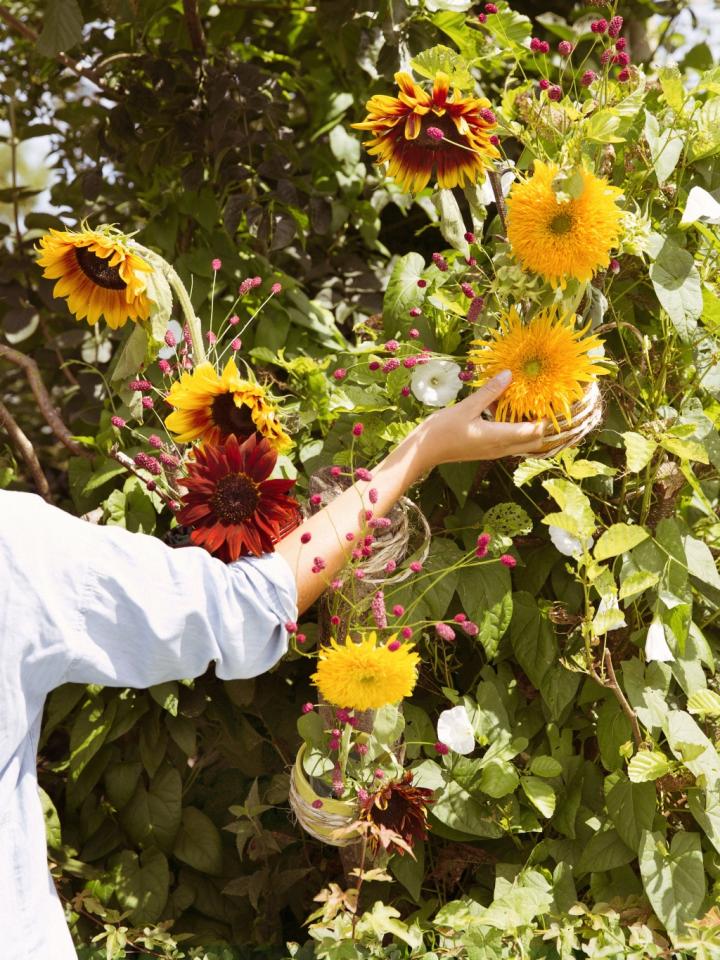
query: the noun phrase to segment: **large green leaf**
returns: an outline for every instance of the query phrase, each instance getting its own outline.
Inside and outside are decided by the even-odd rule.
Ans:
[[[702,288],[700,275],[695,265],[693,255],[670,240],[666,239],[657,258],[650,269],[650,278],[659,301],[667,313],[679,335],[685,341],[690,340],[703,310]]]
[[[598,540],[594,550],[595,559],[599,561],[614,557],[631,549],[649,537],[648,533],[643,527],[622,522],[614,524],[605,531]]]
[[[698,915],[706,893],[705,875],[699,834],[681,831],[674,835],[669,850],[663,834],[657,832],[643,831],[639,854],[639,865],[645,891],[655,912],[672,936],[676,938],[685,932],[687,923]]]
[[[630,849],[637,851],[643,831],[652,829],[657,803],[656,789],[653,782],[634,783],[623,778],[617,781],[607,794],[606,805],[608,813],[620,837]]]
[[[493,659],[497,652],[499,644],[511,621],[513,604],[509,571],[500,563],[490,563],[473,567],[466,567],[460,571],[457,588],[464,610],[472,621],[476,622],[479,627],[478,639],[482,644],[489,659]]]
[[[611,828],[594,834],[585,846],[578,862],[576,870],[577,874],[611,870],[630,862],[635,858],[634,850],[624,843],[616,829]]]
[[[407,324],[407,318],[409,309],[420,305],[423,298],[423,290],[417,286],[425,267],[424,258],[419,254],[413,252],[397,259],[388,283],[384,299],[384,312],[386,326],[389,319],[394,324],[398,326],[402,323]]]
[[[136,843],[147,845],[155,844],[167,852],[171,852],[181,823],[182,807],[182,782],[179,772],[173,767],[168,766],[161,770],[153,779],[148,790],[143,784],[139,784],[132,798],[122,811],[121,820],[124,828]]]
[[[199,871],[212,875],[219,875],[222,871],[222,844],[219,830],[208,816],[195,807],[186,807],[182,812],[181,827],[175,842],[173,853],[178,859]]]
[[[139,857],[133,851],[125,850],[116,858],[112,872],[115,894],[124,910],[129,910],[132,923],[140,925],[154,923],[160,916],[167,901],[170,877],[168,862],[164,854],[156,849],[150,849],[143,852]]]
[[[42,31],[36,43],[38,52],[47,57],[54,57],[60,53],[69,51],[82,40],[83,16],[77,0],[46,0]]]

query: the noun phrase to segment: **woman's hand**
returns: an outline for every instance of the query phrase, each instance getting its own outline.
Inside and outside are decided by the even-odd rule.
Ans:
[[[496,422],[482,418],[482,413],[495,403],[510,383],[512,374],[508,371],[499,374],[461,402],[433,413],[408,436],[417,439],[416,454],[421,474],[437,465],[450,462],[490,460],[510,456],[530,455],[542,451],[547,421],[515,423]]]

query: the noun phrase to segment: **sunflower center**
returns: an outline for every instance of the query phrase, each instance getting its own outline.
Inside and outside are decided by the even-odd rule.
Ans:
[[[128,284],[121,278],[118,266],[110,266],[109,260],[98,256],[87,247],[75,247],[75,254],[78,265],[82,271],[94,284],[103,288],[114,290],[125,290]]]
[[[235,434],[239,439],[244,438],[255,432],[256,428],[251,416],[250,408],[244,403],[239,408],[235,403],[233,393],[223,393],[214,398],[211,405],[211,415],[214,423],[224,435]]]
[[[533,379],[539,376],[542,371],[543,367],[541,360],[536,357],[528,360],[523,364],[523,373],[528,377]]]
[[[551,232],[557,235],[562,235],[567,233],[571,230],[573,223],[572,217],[566,212],[559,213],[551,220],[550,227]]]
[[[210,502],[214,513],[221,522],[227,524],[239,524],[253,515],[260,500],[260,492],[259,485],[244,473],[233,473],[222,477],[217,481],[215,491]]]

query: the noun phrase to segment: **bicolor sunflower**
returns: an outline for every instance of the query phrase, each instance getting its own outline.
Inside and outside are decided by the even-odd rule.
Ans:
[[[500,321],[498,329],[490,331],[487,339],[473,340],[469,358],[479,373],[478,386],[504,370],[512,371],[512,381],[498,401],[495,416],[496,420],[512,422],[548,418],[559,429],[557,417],[571,417],[571,405],[582,398],[588,384],[607,371],[596,363],[592,353],[602,348],[602,342],[597,336],[587,333],[587,328],[576,328],[574,315],[559,314],[555,307],[538,312],[528,322],[523,322],[514,307]]]
[[[369,154],[377,157],[377,163],[387,163],[388,173],[406,191],[419,192],[427,185],[435,170],[439,187],[449,189],[477,182],[499,153],[491,140],[498,123],[486,98],[462,97],[457,90],[450,91],[449,77],[440,71],[435,76],[431,94],[419,86],[407,72],[400,72],[395,75],[399,96],[375,95],[366,103],[367,117],[363,122],[353,124],[353,128],[371,131],[375,138],[365,143]]]
[[[53,290],[53,296],[67,298],[68,307],[78,320],[87,319],[88,324],[95,325],[102,315],[110,327],[116,329],[123,326],[128,320],[146,320],[149,314],[150,304],[147,294],[147,275],[153,269],[147,262],[130,248],[128,239],[109,225],[91,230],[84,226],[78,231],[60,231],[53,229],[39,241],[38,264],[44,268],[43,276],[57,281]]]
[[[165,424],[180,443],[198,439],[210,443],[219,443],[232,433],[243,439],[256,432],[265,437],[277,451],[283,451],[292,445],[292,441],[282,428],[274,408],[268,399],[267,391],[258,383],[241,377],[234,359],[230,358],[220,375],[210,362],[203,362],[191,371],[185,371],[171,387],[165,400],[176,409],[165,419]]]
[[[377,709],[388,704],[394,704],[411,694],[416,682],[419,656],[411,644],[395,644],[393,635],[386,644],[379,643],[374,630],[357,643],[349,637],[343,645],[332,639],[329,646],[319,651],[317,671],[311,678],[326,701],[334,705],[355,710]]]
[[[552,284],[564,288],[569,277],[584,282],[590,281],[595,273],[609,265],[611,250],[620,240],[622,211],[615,202],[622,191],[582,167],[574,171],[577,187],[570,199],[560,200],[552,184],[561,172],[557,165],[535,160],[533,176],[513,185],[507,201],[508,240],[515,257],[524,269],[538,274]]]
[[[288,493],[295,480],[269,479],[277,460],[277,454],[267,439],[254,434],[241,443],[233,433],[221,447],[208,444],[196,449],[194,459],[187,464],[188,475],[181,481],[188,492],[183,497],[183,506],[177,515],[179,522],[192,527],[190,538],[195,545],[201,546],[225,562],[231,562],[245,555],[259,555],[274,550],[274,544],[298,524],[302,518],[298,503]]]

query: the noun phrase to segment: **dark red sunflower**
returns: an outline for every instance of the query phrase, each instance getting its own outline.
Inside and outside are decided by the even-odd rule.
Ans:
[[[352,124],[353,128],[370,131],[375,137],[364,145],[369,153],[388,165],[388,173],[405,191],[418,192],[426,187],[435,169],[439,187],[450,189],[476,183],[499,153],[495,146],[497,121],[486,98],[461,97],[457,90],[450,91],[449,76],[439,71],[435,76],[431,94],[419,86],[407,72],[399,72],[394,76],[399,88],[399,96],[375,95],[366,103],[367,117],[363,122]]]
[[[277,454],[267,439],[254,433],[242,443],[231,433],[221,446],[205,444],[195,450],[195,459],[188,464],[188,475],[183,482],[188,491],[183,499],[184,506],[177,515],[180,523],[192,526],[191,540],[226,562],[231,562],[244,555],[259,555],[273,550],[273,545],[301,521],[299,505],[288,493],[295,480],[268,479],[276,464]]]
[[[370,824],[369,832],[376,847],[381,846],[393,853],[411,852],[416,841],[426,839],[428,830],[427,817],[427,805],[433,800],[433,790],[412,786],[413,773],[407,770],[399,781],[392,781],[385,784],[377,791],[361,801],[360,822],[364,821]]]

